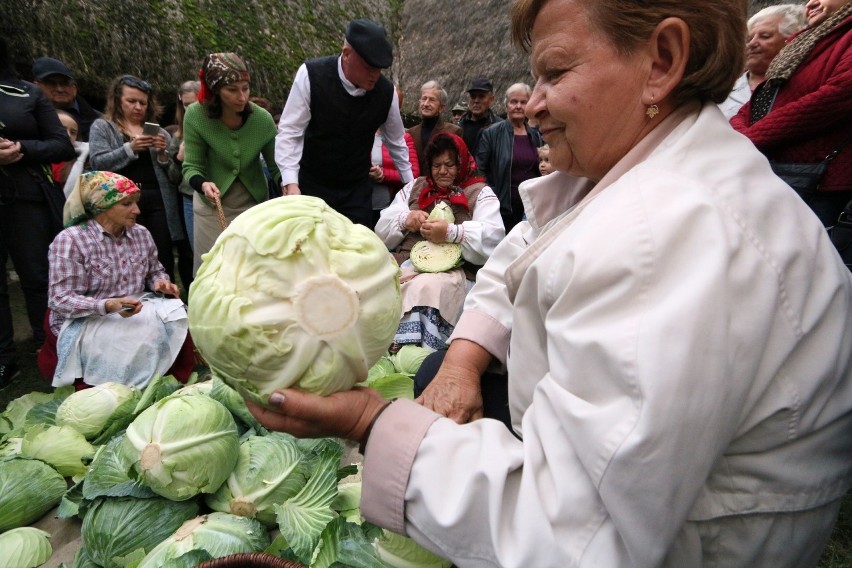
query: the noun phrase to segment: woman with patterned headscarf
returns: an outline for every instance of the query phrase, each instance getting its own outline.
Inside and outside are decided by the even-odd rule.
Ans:
[[[66,202],[63,214],[66,227],[55,239],[49,249],[49,293],[48,338],[39,356],[39,370],[57,386],[76,384],[94,385],[106,382],[118,382],[143,388],[153,376],[170,371],[184,381],[194,366],[191,343],[188,339],[186,309],[179,298],[179,289],[169,278],[158,259],[156,246],[149,231],[137,223],[141,190],[129,179],[113,172],[93,171],[81,175]]]
[[[434,350],[443,349],[460,315],[463,301],[474,280],[476,269],[484,263],[505,235],[498,198],[479,173],[475,162],[461,137],[443,131],[432,137],[424,152],[426,172],[399,191],[391,204],[383,210],[375,230],[401,264],[402,272],[403,315],[394,341],[395,345],[414,344]],[[434,243],[454,243],[460,245],[463,264],[448,271],[433,273],[417,273],[408,257],[415,243],[425,240]],[[454,221],[431,220],[427,217],[439,203],[444,203],[453,211]]]
[[[199,76],[201,83],[198,105],[192,105],[186,111],[183,130],[185,150],[182,174],[196,193],[193,203],[194,221],[193,249],[195,271],[200,266],[202,255],[208,252],[223,228],[223,222],[228,223],[245,210],[268,198],[268,186],[260,158],[262,154],[276,181],[280,183],[280,174],[274,161],[274,141],[277,130],[273,119],[267,111],[250,102],[250,76],[244,61],[234,53],[213,53],[205,57]],[[223,219],[219,217],[217,202],[220,206]]]
[[[830,161],[817,191],[801,196],[827,228],[833,226],[844,206],[852,197],[852,90],[852,2],[848,0],[809,0],[804,7],[808,25],[804,30],[793,36],[773,60],[766,71],[764,83],[756,88],[751,98],[730,121],[734,128],[748,137],[769,160],[784,163],[818,163],[836,151],[836,156]]]

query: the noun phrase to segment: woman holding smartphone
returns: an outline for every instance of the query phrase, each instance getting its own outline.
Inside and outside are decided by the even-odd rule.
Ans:
[[[199,76],[202,86],[198,99],[199,103],[186,108],[183,127],[185,151],[182,174],[196,192],[193,203],[194,221],[193,249],[195,271],[200,266],[202,255],[209,251],[222,229],[217,215],[216,201],[220,202],[226,221],[230,221],[244,211],[268,198],[268,186],[260,158],[262,154],[275,181],[280,184],[281,176],[274,159],[274,144],[277,128],[269,112],[250,101],[250,77],[247,67],[240,57],[233,53],[213,53],[205,57]]]
[[[169,158],[166,151],[170,138],[169,134],[154,122],[160,110],[150,83],[130,75],[122,75],[112,82],[107,93],[107,103],[103,118],[96,120],[92,125],[90,133],[90,162],[93,169],[116,172],[132,180],[141,191],[137,222],[148,229],[155,242],[159,259],[172,281],[174,281],[174,260],[172,242],[186,237],[180,220],[177,196],[170,188],[167,172]]]

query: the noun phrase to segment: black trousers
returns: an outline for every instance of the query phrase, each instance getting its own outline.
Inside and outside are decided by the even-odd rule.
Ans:
[[[174,259],[173,246],[167,220],[165,207],[159,186],[155,184],[143,184],[139,204],[140,214],[137,218],[137,223],[145,227],[151,234],[156,246],[159,260],[168,274],[171,281],[176,282],[174,270]]]
[[[318,182],[304,172],[300,172],[299,184],[302,194],[318,197],[324,200],[329,206],[349,219],[354,223],[361,224],[370,228],[374,228],[372,205],[372,182],[367,178],[363,181],[347,187],[330,188]]]
[[[39,347],[44,341],[45,335],[43,325],[47,304],[48,280],[49,274],[48,249],[57,233],[46,201],[33,201],[17,199],[11,203],[0,206],[0,265],[2,269],[0,280],[0,363],[11,363],[15,356],[13,323],[9,301],[7,277],[5,272],[6,256],[11,259],[22,288],[29,322],[35,344]]]
[[[481,390],[483,401],[483,413],[486,418],[491,418],[501,421],[512,432],[511,421],[508,404],[508,375],[486,372],[481,379]],[[436,375],[442,363],[447,352],[446,350],[440,350],[432,353],[425,358],[414,378],[414,396],[418,397]]]

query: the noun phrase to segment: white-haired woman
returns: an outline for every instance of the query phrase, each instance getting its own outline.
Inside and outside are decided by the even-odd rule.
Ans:
[[[806,26],[804,4],[780,4],[765,7],[752,16],[747,22],[746,71],[737,81],[727,99],[719,106],[726,118],[730,119],[749,100],[754,89],[764,81],[765,74],[772,60],[784,46],[788,38]]]
[[[528,124],[524,113],[532,92],[529,84],[517,83],[510,86],[506,92],[507,119],[489,127],[482,132],[477,148],[475,158],[480,171],[485,175],[488,184],[500,199],[501,213],[507,234],[523,217],[524,211],[518,188],[523,181],[539,176],[537,150],[543,143],[539,132]]]

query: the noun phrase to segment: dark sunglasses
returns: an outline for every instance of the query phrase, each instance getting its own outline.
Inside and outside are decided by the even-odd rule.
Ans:
[[[136,88],[148,94],[150,94],[152,90],[152,86],[147,82],[131,75],[125,75],[119,78],[119,86],[124,85]]]

